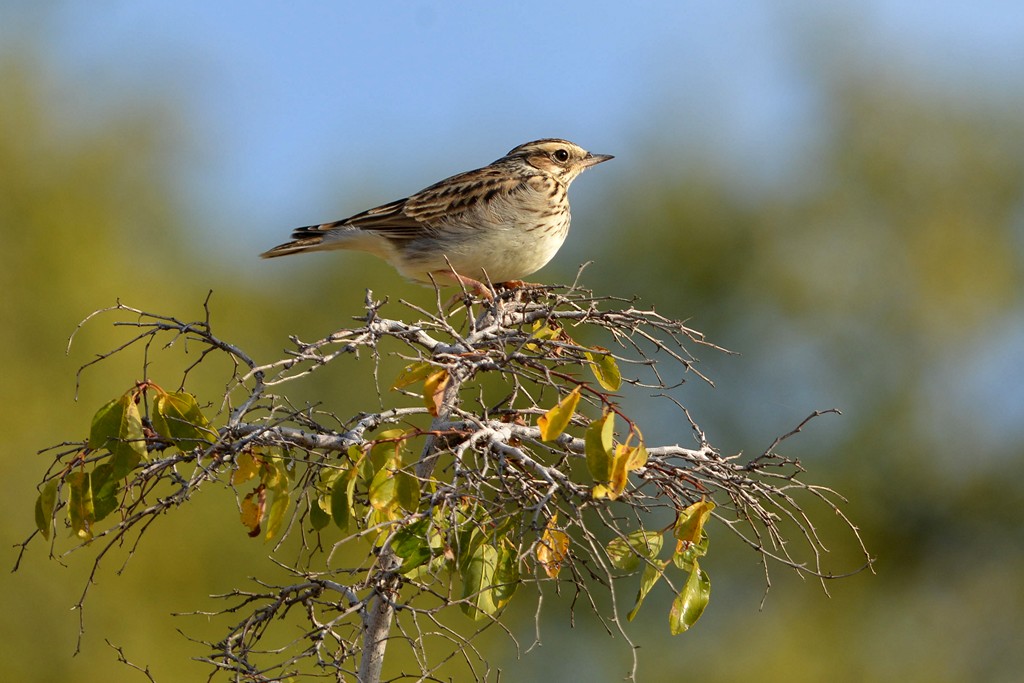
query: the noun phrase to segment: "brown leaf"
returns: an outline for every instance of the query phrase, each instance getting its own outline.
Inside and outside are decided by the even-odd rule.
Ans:
[[[446,369],[442,368],[428,375],[424,380],[424,388],[423,397],[425,405],[432,416],[436,417],[442,408],[444,396],[444,391],[449,380],[449,375]]]

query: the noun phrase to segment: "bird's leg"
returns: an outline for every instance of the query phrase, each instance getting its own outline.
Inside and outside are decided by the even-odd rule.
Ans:
[[[463,287],[471,293],[488,300],[493,300],[493,295],[488,287],[483,283],[479,281],[459,274],[453,271],[434,271],[431,275],[449,280]]]

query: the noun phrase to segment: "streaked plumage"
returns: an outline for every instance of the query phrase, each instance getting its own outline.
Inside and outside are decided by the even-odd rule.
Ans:
[[[555,255],[569,231],[570,215],[567,191],[570,184],[584,169],[612,158],[608,155],[594,155],[566,140],[546,139],[522,144],[488,166],[449,177],[409,197],[383,205],[336,222],[299,228],[292,232],[292,240],[261,254],[267,258],[302,252],[341,249],[368,251],[382,258],[406,277],[421,283],[461,282],[477,291],[485,291],[481,283],[487,279],[494,283],[518,280],[540,269]]]

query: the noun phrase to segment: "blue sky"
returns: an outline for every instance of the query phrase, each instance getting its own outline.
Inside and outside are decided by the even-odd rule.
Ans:
[[[185,152],[190,165],[183,181],[196,210],[232,240],[242,232],[272,243],[292,225],[324,220],[411,192],[442,176],[487,163],[521,142],[538,137],[565,136],[595,151],[615,154],[623,173],[645,163],[641,149],[656,147],[668,155],[696,144],[723,151],[739,173],[773,175],[815,126],[815,103],[807,91],[811,54],[854,52],[876,59],[880,68],[913,68],[925,84],[970,95],[980,84],[1017,92],[1024,90],[1024,3],[874,0],[821,3],[810,0],[609,3],[584,1],[496,3],[473,2],[285,3],[122,0],[102,3],[62,3],[40,9],[34,2],[15,2],[0,11],[0,42],[33,37],[48,68],[74,85],[74,92],[57,94],[70,121],[106,111],[112,101],[128,107],[135,96],[173,97],[195,146]],[[594,176],[595,193],[613,179]]]

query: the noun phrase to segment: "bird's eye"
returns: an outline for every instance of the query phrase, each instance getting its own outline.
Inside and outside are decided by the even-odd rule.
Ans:
[[[555,160],[561,163],[567,162],[570,156],[569,152],[565,149],[558,149],[552,155]]]

